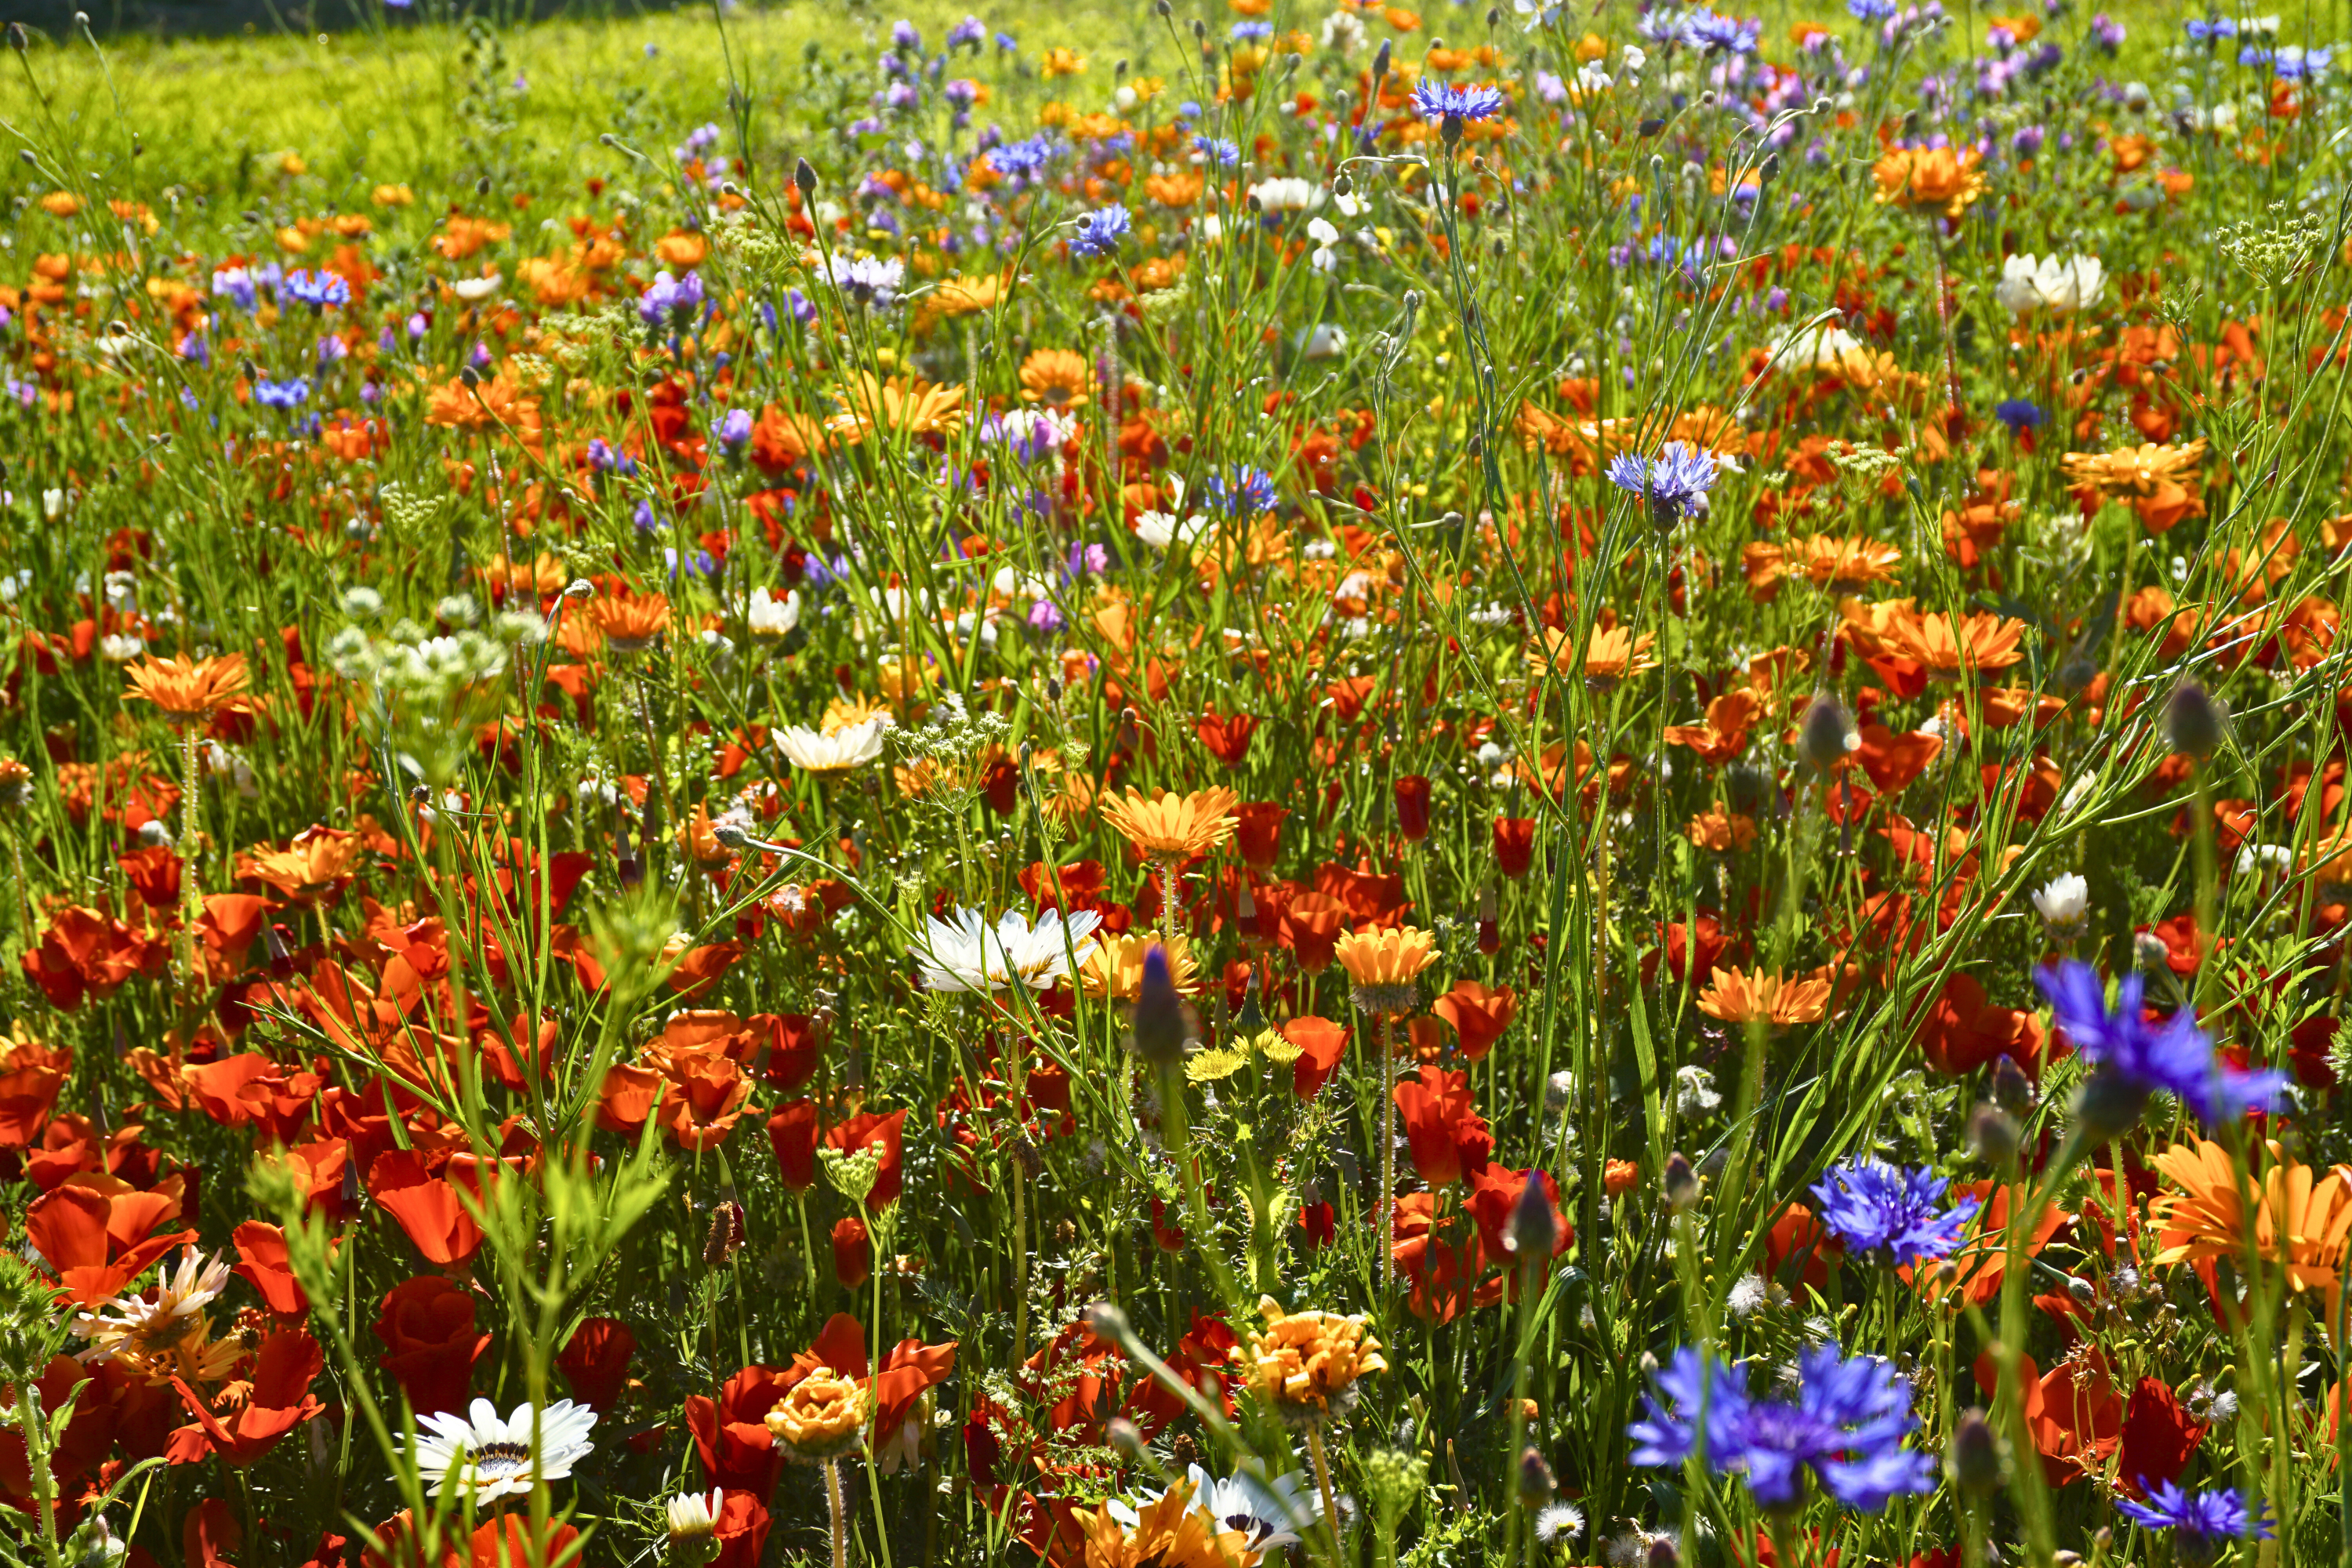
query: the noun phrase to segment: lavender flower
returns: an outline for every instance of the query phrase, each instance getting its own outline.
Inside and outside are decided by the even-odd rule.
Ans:
[[[1798,1398],[1792,1403],[1755,1399],[1748,1391],[1745,1367],[1722,1365],[1686,1347],[1654,1379],[1660,1398],[1645,1395],[1646,1416],[1627,1428],[1635,1465],[1676,1468],[1696,1453],[1717,1474],[1743,1476],[1755,1500],[1767,1510],[1790,1510],[1802,1505],[1807,1469],[1836,1500],[1864,1512],[1879,1513],[1895,1496],[1931,1492],[1936,1483],[1929,1458],[1902,1445],[1919,1425],[1911,1413],[1909,1388],[1890,1363],[1871,1356],[1846,1360],[1833,1344],[1803,1353]]]
[[[1868,1157],[1831,1167],[1811,1190],[1818,1201],[1816,1214],[1824,1226],[1854,1252],[1873,1254],[1901,1267],[1941,1260],[1958,1248],[1966,1227],[1979,1207],[1979,1200],[1969,1196],[1950,1210],[1938,1209],[1948,1184],[1926,1168],[1907,1170]]]
[[[2151,1093],[2171,1093],[2210,1126],[2239,1117],[2248,1110],[2275,1109],[2286,1087],[2286,1075],[2276,1070],[2247,1071],[2231,1068],[2215,1058],[2210,1037],[2198,1027],[2192,1009],[2185,1007],[2153,1026],[2143,1018],[2144,980],[2137,973],[2126,975],[2117,984],[2113,1012],[2105,1006],[2104,981],[2091,965],[2072,960],[2037,971],[2036,982],[2051,1003],[2055,1021],[2095,1069],[2076,1103],[2084,1131],[2102,1138],[2135,1123]]]

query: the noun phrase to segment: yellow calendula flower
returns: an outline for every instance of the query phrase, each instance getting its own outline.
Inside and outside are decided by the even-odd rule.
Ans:
[[[778,1446],[797,1459],[814,1463],[837,1458],[856,1447],[866,1414],[866,1393],[858,1381],[821,1365],[796,1384],[765,1416],[765,1424]]]
[[[1234,832],[1238,797],[1228,788],[1214,786],[1182,795],[1165,791],[1155,799],[1130,789],[1122,795],[1106,795],[1102,806],[1103,816],[1141,856],[1160,861],[1186,859],[1228,841]]]
[[[1280,1419],[1296,1426],[1315,1426],[1345,1415],[1357,1397],[1360,1377],[1387,1370],[1381,1342],[1370,1331],[1363,1317],[1307,1310],[1287,1313],[1270,1297],[1262,1297],[1258,1307],[1266,1323],[1232,1353],[1248,1384]]]
[[[1339,937],[1332,952],[1352,982],[1355,1005],[1360,1011],[1395,1016],[1409,1013],[1418,1002],[1417,978],[1436,958],[1435,942],[1430,933],[1409,926],[1389,930],[1349,932]]]

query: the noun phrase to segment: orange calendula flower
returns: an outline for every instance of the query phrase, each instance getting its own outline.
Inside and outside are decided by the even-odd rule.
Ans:
[[[1940,612],[1922,614],[1911,599],[1864,605],[1850,599],[1841,607],[1846,634],[1859,652],[1904,658],[1921,665],[1931,677],[1946,680],[1994,672],[2020,663],[2025,656],[2020,645],[2026,623],[1984,612],[1958,617]]]
[[[883,381],[866,372],[839,390],[844,409],[828,419],[826,427],[853,444],[862,443],[870,434],[880,433],[905,437],[948,433],[961,427],[964,416],[962,386],[940,387],[916,377],[905,382],[896,377]]]
[[[1417,979],[1436,959],[1435,942],[1429,933],[1410,926],[1370,931],[1349,931],[1338,939],[1333,954],[1351,979],[1356,1005],[1363,1012],[1399,1015],[1410,1012],[1418,1003]]]
[[[1873,171],[1877,188],[1874,199],[1881,205],[1938,211],[1947,218],[1957,219],[1984,193],[1985,182],[1979,153],[1973,148],[1960,148],[1891,147],[1879,158]]]
[[[1654,652],[1655,634],[1633,635],[1626,626],[1594,626],[1580,668],[1576,659],[1576,634],[1566,628],[1546,628],[1538,646],[1528,652],[1528,664],[1538,672],[1548,670],[1564,676],[1580,674],[1591,689],[1605,693],[1630,678],[1658,668],[1659,661]]]
[[[1095,947],[1079,971],[1079,981],[1087,996],[1131,1003],[1139,997],[1145,956],[1152,946],[1164,945],[1168,953],[1171,976],[1179,994],[1191,995],[1198,991],[1197,964],[1181,932],[1165,939],[1149,931],[1097,937]]]
[[[1741,814],[1716,811],[1695,816],[1685,825],[1685,837],[1694,846],[1714,853],[1728,853],[1751,847],[1758,837],[1758,827],[1753,818]]]
[[[2149,1219],[2159,1227],[2158,1264],[2191,1263],[2223,1258],[2242,1266],[2250,1249],[2265,1261],[2282,1266],[2291,1291],[2322,1291],[2326,1301],[2324,1321],[2334,1324],[2347,1244],[2352,1244],[2352,1166],[2338,1165],[2322,1173],[2285,1157],[2279,1142],[2268,1142],[2269,1163],[2248,1194],[2226,1149],[2209,1141],[2172,1145],[2154,1163],[2178,1191],[2162,1193],[2150,1202]]]
[[[780,1448],[803,1462],[822,1462],[841,1457],[857,1447],[866,1413],[866,1391],[857,1380],[821,1364],[807,1374],[765,1415],[764,1423]]]
[[[1042,402],[1055,407],[1082,407],[1088,402],[1087,388],[1093,374],[1082,356],[1069,350],[1038,350],[1026,356],[1018,370],[1024,402]]]
[[[205,721],[241,698],[248,689],[249,672],[243,654],[228,654],[194,661],[180,656],[162,660],[150,656],[124,669],[131,687],[126,698],[152,702],[173,723],[184,725]]]
[[[660,637],[670,625],[671,607],[667,598],[659,594],[627,597],[600,596],[590,604],[589,618],[614,650],[625,654],[643,651]]]
[[[295,904],[313,905],[348,880],[365,847],[356,833],[315,826],[294,837],[287,848],[258,847],[238,858],[238,875],[264,883]]]
[[[1055,46],[1046,50],[1041,64],[1041,74],[1048,79],[1082,73],[1087,66],[1087,57],[1074,49]]]
[[[1735,967],[1719,966],[1697,1000],[1701,1011],[1722,1021],[1738,1025],[1761,1021],[1778,1027],[1818,1022],[1825,1016],[1832,992],[1831,981],[1822,974],[1792,981],[1769,972],[1744,973]]]
[[[1234,828],[1237,796],[1229,789],[1214,786],[1184,795],[1164,791],[1156,800],[1130,788],[1122,795],[1106,795],[1102,806],[1103,816],[1144,858],[1160,861],[1186,859],[1228,841]]]
[[[2091,489],[2109,499],[2156,497],[2168,485],[2177,485],[2181,476],[2194,469],[2206,451],[2207,442],[2200,437],[2178,447],[2145,443],[2137,447],[2120,447],[2105,454],[2067,453],[2061,463],[2065,478],[2076,487]]]
[[[1236,1348],[1232,1355],[1250,1386],[1281,1420],[1298,1426],[1316,1426],[1346,1414],[1357,1399],[1360,1377],[1387,1370],[1381,1344],[1367,1327],[1364,1318],[1315,1310],[1286,1312],[1270,1297],[1262,1297],[1258,1308],[1266,1321],[1264,1329],[1252,1331],[1245,1346]]]
[[[1192,1484],[1186,1480],[1171,1486],[1161,1497],[1140,1511],[1132,1528],[1121,1522],[1107,1502],[1086,1522],[1085,1568],[1252,1568],[1262,1560],[1244,1531],[1216,1529],[1209,1516],[1192,1506]]]

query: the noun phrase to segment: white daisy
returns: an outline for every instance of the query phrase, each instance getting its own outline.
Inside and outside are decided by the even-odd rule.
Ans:
[[[418,1418],[428,1435],[418,1437],[415,1450],[420,1475],[431,1481],[429,1495],[437,1498],[453,1480],[480,1501],[529,1493],[538,1479],[555,1480],[568,1478],[573,1466],[593,1450],[589,1434],[598,1419],[595,1412],[564,1398],[537,1412],[540,1459],[535,1468],[532,1456],[533,1409],[528,1403],[517,1405],[511,1416],[502,1421],[488,1398],[474,1399],[465,1418],[439,1412]]]
[[[95,1342],[79,1358],[87,1363],[109,1361],[124,1349],[143,1349],[173,1343],[196,1326],[205,1309],[222,1293],[232,1277],[232,1268],[223,1258],[207,1259],[193,1246],[184,1248],[177,1266],[160,1273],[154,1299],[127,1291],[100,1305],[93,1311],[78,1314],[71,1327],[76,1335]]]
[[[927,916],[924,943],[910,951],[920,965],[922,983],[927,989],[944,992],[997,990],[1015,982],[1033,990],[1050,990],[1069,973],[1071,957],[1082,965],[1094,951],[1093,934],[1102,918],[1095,911],[1043,914],[1032,927],[1017,910],[1007,910],[992,928],[977,910],[958,909],[947,919]]]
[[[1246,1538],[1245,1552],[1264,1555],[1299,1542],[1322,1516],[1321,1499],[1299,1470],[1265,1479],[1247,1469],[1228,1478],[1215,1479],[1197,1462],[1189,1467],[1188,1479],[1192,1487],[1191,1510],[1202,1515],[1219,1531],[1239,1531]],[[1108,1505],[1114,1517],[1131,1530],[1140,1522],[1141,1511],[1158,1502],[1163,1492],[1141,1493],[1133,1506],[1115,1499]]]
[[[714,1533],[724,1502],[724,1491],[715,1488],[709,1494],[684,1493],[667,1500],[665,1509],[668,1539],[674,1544],[709,1540]]]
[[[890,721],[886,716],[878,715],[828,735],[799,726],[788,726],[776,733],[777,749],[794,765],[816,773],[843,772],[863,766],[881,758]]]
[[[747,602],[746,616],[750,631],[754,637],[775,638],[783,637],[797,626],[802,613],[803,601],[797,590],[789,591],[781,597],[772,596],[764,586],[754,590]]]

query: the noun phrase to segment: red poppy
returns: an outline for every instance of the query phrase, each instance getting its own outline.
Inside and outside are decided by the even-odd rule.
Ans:
[[[2148,1482],[2176,1482],[2208,1430],[2207,1426],[2189,1417],[2168,1384],[2151,1376],[2139,1379],[2129,1399],[2121,1431],[2117,1486],[2131,1496],[2142,1496]]]
[[[614,1409],[626,1385],[628,1370],[636,1344],[633,1332],[617,1319],[599,1316],[584,1319],[555,1358],[557,1367],[564,1373],[575,1398],[604,1414]]]
[[[788,1091],[806,1082],[815,1073],[822,1042],[816,1020],[804,1015],[756,1015],[747,1022],[756,1035],[763,1036],[768,1047],[763,1074],[768,1084]]]
[[[761,1499],[746,1489],[725,1490],[720,1510],[715,1519],[714,1534],[719,1547],[713,1568],[757,1568],[772,1522],[768,1510]]]
[[[1196,732],[1203,746],[1222,763],[1229,768],[1240,765],[1245,758],[1258,721],[1246,713],[1225,718],[1210,711],[1195,722]]]
[[[1936,1071],[1958,1076],[1976,1071],[1999,1056],[2009,1056],[2031,1079],[2037,1079],[2045,1057],[2045,1030],[2035,1013],[1987,1005],[1981,985],[1969,973],[1954,973],[1948,978],[1941,993],[1920,1025],[1917,1039],[1927,1065]]]
[[[298,1320],[309,1310],[309,1300],[292,1272],[285,1232],[278,1226],[257,1221],[240,1223],[232,1236],[240,1261],[234,1270],[256,1288],[272,1314]]]
[[[1282,826],[1291,809],[1271,803],[1251,802],[1235,806],[1234,842],[1246,865],[1262,875],[1271,868],[1279,854]]]
[[[1309,1014],[1288,1020],[1280,1028],[1284,1038],[1302,1051],[1293,1063],[1293,1087],[1295,1096],[1302,1100],[1314,1099],[1337,1067],[1347,1047],[1351,1033],[1348,1026]]]
[[[1338,898],[1321,891],[1301,891],[1286,900],[1282,910],[1279,941],[1291,950],[1300,968],[1311,974],[1318,974],[1331,963],[1338,939],[1349,925],[1348,908]]]
[[[1507,985],[1490,988],[1476,981],[1462,980],[1432,1005],[1432,1012],[1454,1028],[1464,1058],[1471,1061],[1482,1060],[1516,1017],[1517,994]]]
[[[818,1133],[817,1109],[813,1100],[802,1099],[788,1103],[770,1118],[766,1126],[784,1186],[796,1194],[805,1194],[814,1184]]]
[[[77,1305],[94,1305],[110,1299],[174,1246],[196,1239],[193,1229],[156,1234],[157,1227],[181,1216],[178,1190],[103,1192],[89,1184],[112,1178],[78,1177],[30,1205],[26,1215],[26,1234]]]
[[[479,1248],[484,1234],[446,1176],[428,1174],[424,1161],[414,1149],[394,1149],[379,1156],[367,1172],[367,1184],[375,1201],[393,1217],[427,1261],[443,1267],[468,1262]]]
[[[425,1275],[407,1279],[385,1294],[373,1329],[387,1348],[378,1363],[398,1384],[417,1415],[463,1412],[471,1397],[471,1371],[490,1345],[492,1335],[475,1333],[476,1304],[470,1292],[438,1276]]]
[[[831,1243],[836,1279],[845,1289],[856,1290],[870,1278],[873,1260],[873,1251],[869,1232],[862,1219],[851,1215],[837,1221],[831,1233]]]
[[[1391,1221],[1392,1258],[1411,1284],[1407,1304],[1413,1315],[1439,1325],[1449,1321],[1471,1304],[1473,1289],[1486,1262],[1475,1230],[1458,1211],[1440,1220],[1435,1214],[1436,1193],[1409,1194],[1396,1200]]]
[[[1474,1107],[1465,1072],[1448,1073],[1435,1068],[1419,1068],[1416,1079],[1399,1083],[1392,1091],[1407,1135],[1415,1169],[1432,1189],[1446,1186],[1485,1169],[1494,1146],[1493,1135]]]
[[[1399,834],[1409,843],[1420,843],[1429,833],[1432,788],[1428,777],[1415,774],[1400,776],[1393,784]]]
[[[274,1330],[261,1343],[243,1402],[231,1405],[224,1400],[226,1421],[205,1405],[182,1378],[171,1380],[196,1423],[175,1431],[167,1457],[175,1464],[192,1462],[213,1453],[234,1466],[247,1467],[264,1456],[298,1426],[321,1413],[324,1407],[310,1392],[324,1363],[321,1348],[305,1329]]]
[[[1493,846],[1497,867],[1507,878],[1517,879],[1526,875],[1530,867],[1536,823],[1534,819],[1502,816],[1496,819],[1493,828]]]

